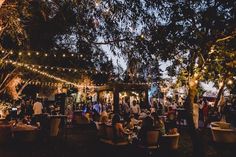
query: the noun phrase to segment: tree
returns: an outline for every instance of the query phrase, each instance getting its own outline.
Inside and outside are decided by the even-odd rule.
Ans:
[[[84,60],[77,60],[72,62],[72,59],[56,61],[50,64],[72,65],[77,68],[81,61],[81,69],[90,70],[89,67],[101,69],[101,63],[107,63],[107,58],[103,46],[106,46],[114,55],[127,57],[129,63],[138,66],[134,71],[144,71],[143,74],[149,74],[148,68],[158,63],[157,60],[172,61],[172,66],[168,68],[174,76],[184,74],[186,78],[185,84],[188,88],[188,95],[185,108],[188,112],[188,124],[193,142],[194,149],[196,152],[200,142],[193,124],[192,107],[197,91],[200,80],[207,76],[212,65],[219,67],[224,65],[218,65],[215,59],[222,58],[225,48],[218,43],[233,41],[234,44],[236,23],[235,16],[236,2],[233,0],[224,1],[220,0],[204,0],[196,1],[192,0],[186,1],[179,0],[175,1],[169,0],[160,0],[156,1],[144,0],[128,0],[122,1],[118,0],[90,1],[85,0],[77,1],[51,0],[53,1],[31,1],[29,9],[33,15],[30,19],[24,22],[26,34],[29,36],[22,46],[11,46],[16,44],[7,45],[8,35],[1,37],[1,43],[4,48],[8,48],[26,50],[36,50],[42,52],[47,51],[51,55],[71,52],[75,52],[83,55]],[[218,46],[224,49],[218,53],[212,53]],[[233,60],[224,60],[225,64],[233,64]],[[220,72],[220,68],[216,68],[214,71]],[[65,74],[59,73],[60,76],[66,77]],[[17,40],[10,39],[11,43]],[[234,52],[231,48],[228,53]],[[40,62],[45,63],[45,59]],[[47,62],[49,65],[50,58]],[[20,19],[24,19],[22,15]],[[209,78],[216,74],[212,74]]]
[[[15,0],[9,1],[1,0],[0,3],[0,43],[1,41],[0,47],[0,51],[4,52],[3,49],[3,45],[10,45],[13,43],[8,39],[12,39],[16,44],[13,46],[18,46],[22,45],[22,41],[26,39],[26,36],[21,19],[23,16],[26,20],[29,16],[29,14],[27,10],[28,2],[30,1],[13,1]],[[20,74],[17,70],[16,68],[6,68],[4,63],[2,61],[8,57],[10,53],[5,53],[1,56],[1,60],[0,62],[1,66],[0,71],[1,71],[0,86],[0,94],[7,92],[9,96],[13,98],[13,99],[17,99],[19,95],[23,88],[16,92],[16,88],[20,82]],[[25,84],[21,87],[25,87],[26,84]]]
[[[187,121],[193,143],[194,151],[196,156],[202,150],[203,150],[196,131],[193,124],[193,104],[197,91],[199,82],[203,76],[207,75],[207,70],[211,65],[215,65],[215,54],[211,53],[216,45],[220,42],[227,41],[235,38],[235,14],[234,10],[236,5],[234,1],[229,1],[225,2],[221,1],[177,1],[175,2],[169,1],[162,2],[165,7],[160,14],[166,13],[164,22],[154,27],[150,37],[153,45],[150,45],[150,51],[153,49],[160,53],[163,59],[167,58],[173,60],[173,65],[168,69],[176,74],[180,74],[184,71],[185,76],[188,89],[188,94],[185,105],[188,115]],[[218,66],[213,71],[219,71]],[[217,56],[223,56],[221,52]],[[223,63],[227,63],[226,59]]]
[[[0,41],[2,49],[8,50],[3,54],[7,54],[4,59],[16,60],[21,63],[36,65],[42,65],[49,68],[44,68],[44,71],[52,74],[58,77],[64,78],[73,82],[78,82],[82,75],[89,75],[99,83],[107,82],[109,78],[113,76],[113,67],[111,63],[104,54],[99,54],[87,43],[79,38],[78,45],[71,40],[71,34],[77,36],[76,32],[73,31],[77,25],[75,20],[76,18],[75,12],[72,11],[75,7],[74,2],[66,1],[38,1],[34,0],[32,1],[9,1],[3,5],[0,14],[1,20],[2,18],[4,28],[2,32]],[[69,70],[61,71],[55,71],[58,68],[50,69],[51,66],[56,67],[62,67],[59,69],[67,69],[69,68],[76,69],[76,73]],[[21,72],[23,70],[24,75],[21,77],[29,79],[26,77],[31,76],[32,72],[26,71],[20,68]],[[43,82],[46,78],[37,76],[36,79]],[[70,57],[72,54],[78,56],[76,53],[83,57]],[[6,16],[10,20],[4,20]],[[67,57],[62,57],[65,53]],[[54,55],[61,56],[55,58]],[[12,49],[13,54],[9,55],[11,52]],[[46,53],[48,57],[44,57]],[[19,55],[20,52],[24,55]],[[39,53],[39,56],[34,54]],[[103,75],[101,76],[100,70]]]

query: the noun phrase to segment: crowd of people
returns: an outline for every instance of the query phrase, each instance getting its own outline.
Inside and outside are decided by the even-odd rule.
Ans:
[[[168,105],[164,105],[159,101],[155,101],[149,106],[140,106],[139,101],[135,100],[131,103],[126,101],[127,100],[122,100],[121,104],[120,102],[119,112],[112,116],[110,116],[105,110],[101,112],[100,117],[100,123],[111,125],[114,127],[115,133],[115,138],[122,138],[128,134],[125,130],[135,130],[137,125],[141,127],[138,132],[138,139],[144,137],[148,130],[158,129],[162,135],[167,134],[176,134],[178,131],[176,126],[181,125],[180,119],[185,119],[185,109],[177,103],[167,103]],[[218,121],[225,121],[229,123],[235,127],[236,113],[236,99],[234,98],[226,100],[221,101],[217,104],[209,102],[206,98],[194,99],[193,110],[193,115],[194,125],[196,129],[203,128],[207,128],[211,122]]]
[[[159,107],[155,109],[154,106],[148,106],[140,108],[139,101],[135,100],[132,102],[132,106],[127,103],[124,100],[120,106],[120,112],[116,113],[111,116],[105,111],[104,110],[101,114],[99,123],[103,125],[109,125],[113,127],[114,133],[114,139],[115,141],[124,140],[124,139],[129,137],[129,134],[135,132],[137,136],[136,135],[134,139],[131,139],[137,142],[140,141],[141,143],[145,139],[148,131],[156,130],[160,131],[161,135],[170,134],[175,134],[178,132],[177,128],[177,124],[175,112],[170,107],[168,112],[166,112],[166,119],[162,119],[161,116],[164,114],[160,114],[160,107]]]
[[[131,103],[129,99],[121,99],[119,106],[119,110],[114,112],[114,105],[110,103],[98,102],[81,103],[74,107],[74,110],[80,110],[83,115],[87,116],[88,121],[93,121],[103,123],[109,123],[114,126],[117,131],[117,136],[124,134],[124,129],[121,127],[124,127],[130,130],[134,130],[137,125],[141,126],[140,134],[142,134],[142,130],[159,129],[162,134],[171,134],[177,132],[177,125],[181,125],[181,121],[185,118],[184,113],[185,115],[183,106],[176,102],[175,101],[163,103],[162,101],[154,101],[149,105],[145,105],[144,101],[134,100]],[[214,103],[210,104],[210,102],[205,98],[195,99],[193,107],[193,114],[194,124],[196,129],[209,126],[210,122],[223,120],[227,122],[232,124],[232,126],[236,126],[235,118],[236,108],[236,98],[224,100],[221,100],[219,104],[215,105]],[[13,119],[19,120],[26,124],[33,124],[37,123],[39,115],[43,113],[56,114],[60,111],[60,106],[55,104],[52,109],[51,105],[45,105],[41,99],[21,99],[23,100],[16,101],[13,108],[11,110],[7,115],[6,118],[9,121]],[[177,110],[181,108],[183,110]]]
[[[4,115],[3,115],[7,122],[8,121],[14,120],[18,121],[22,121],[25,124],[36,124],[36,123],[38,120],[39,115],[40,115],[44,112],[44,108],[42,102],[42,100],[38,98],[39,99],[25,99],[19,100],[15,102],[14,103],[14,107],[11,108],[4,111]]]

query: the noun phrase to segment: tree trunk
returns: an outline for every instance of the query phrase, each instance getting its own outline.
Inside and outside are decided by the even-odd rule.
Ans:
[[[203,138],[202,138],[200,133],[197,129],[196,131],[193,118],[193,106],[195,97],[197,94],[197,85],[196,80],[195,78],[191,78],[189,81],[189,86],[188,95],[185,101],[184,106],[186,110],[186,111],[187,129],[192,141],[193,151],[193,156],[200,157],[198,156],[204,157],[205,155]]]
[[[1,7],[5,0],[0,0],[0,9]]]
[[[216,102],[215,100],[214,106],[217,106],[220,101],[222,95],[224,91],[225,83],[225,81],[223,81],[223,83],[218,92],[217,95]]]
[[[115,88],[114,86],[113,93],[114,107],[114,113],[118,114],[119,112],[119,91],[116,86]]]

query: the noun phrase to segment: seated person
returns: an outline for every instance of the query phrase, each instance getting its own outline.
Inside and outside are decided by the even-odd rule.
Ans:
[[[99,123],[98,134],[100,137],[105,137],[106,133],[105,129],[106,125],[108,122],[109,121],[108,116],[106,111],[103,111],[101,114]]]
[[[139,133],[138,136],[139,143],[140,142],[145,144],[146,142],[147,132],[150,131],[154,130],[153,121],[153,119],[149,116],[148,116],[143,119],[143,123]]]
[[[164,135],[165,133],[165,125],[163,121],[161,120],[156,112],[154,112],[153,114],[152,112],[152,117],[154,121],[154,128],[158,130],[160,130],[161,134]]]
[[[109,122],[108,115],[106,111],[103,111],[101,114],[100,118],[100,122],[101,124],[105,124]]]
[[[31,119],[30,118],[28,115],[25,115],[23,119],[22,118],[22,123],[25,124],[30,124]]]
[[[125,127],[128,129],[133,130],[135,125],[133,120],[131,120],[135,118],[134,117],[132,114],[127,120],[125,123]]]
[[[115,114],[112,119],[112,123],[113,129],[114,140],[115,142],[122,141],[126,140],[127,138],[128,133],[125,131],[121,122],[120,117],[118,114]]]

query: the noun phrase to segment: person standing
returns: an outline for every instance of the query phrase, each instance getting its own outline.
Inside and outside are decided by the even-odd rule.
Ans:
[[[127,102],[126,104],[126,101],[123,101],[122,108],[124,119],[124,120],[128,120],[128,119],[130,115],[130,108]]]
[[[26,100],[25,104],[26,110],[26,115],[31,116],[32,116],[34,111],[33,110],[33,103],[32,105],[30,100]]]
[[[208,114],[209,110],[208,101],[205,99],[203,99],[203,109],[202,107],[204,121],[204,127],[206,128],[208,124]]]
[[[43,106],[39,98],[37,98],[35,103],[33,105],[33,109],[35,117],[36,116],[42,114]]]
[[[139,115],[141,111],[140,107],[137,103],[135,99],[133,102],[133,105],[131,107],[131,113],[134,115],[135,119],[138,119]]]

